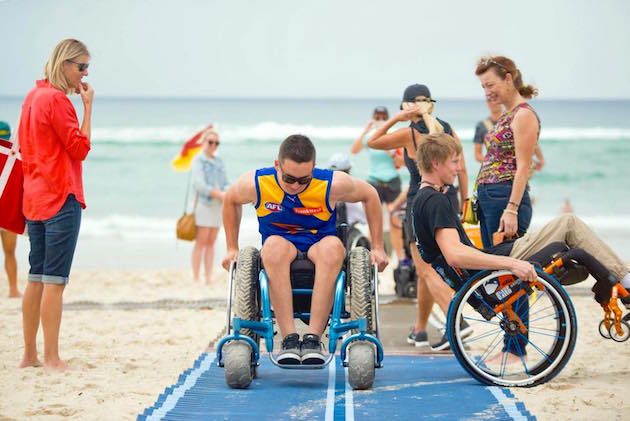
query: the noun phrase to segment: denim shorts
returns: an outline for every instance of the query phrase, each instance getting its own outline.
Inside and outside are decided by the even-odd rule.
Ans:
[[[77,241],[80,225],[82,207],[73,194],[69,195],[58,213],[49,219],[40,221],[27,220],[28,233],[30,244],[29,262],[30,266],[28,281],[62,285],[67,284]]]
[[[492,247],[492,234],[498,230],[503,212],[508,204],[512,189],[512,182],[501,182],[503,183],[485,184],[480,184],[477,191],[478,199],[478,214],[480,222],[480,227],[484,248]],[[520,237],[524,235],[529,227],[532,216],[532,208],[529,193],[529,187],[527,186],[523,194],[518,211],[518,225],[517,232]]]

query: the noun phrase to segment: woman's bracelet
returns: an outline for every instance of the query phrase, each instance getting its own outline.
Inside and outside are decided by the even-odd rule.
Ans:
[[[518,211],[509,209],[505,208],[507,209],[504,209],[503,213],[508,213],[514,215],[518,215]]]

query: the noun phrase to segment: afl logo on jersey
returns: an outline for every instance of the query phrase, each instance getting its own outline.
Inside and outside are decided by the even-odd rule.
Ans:
[[[266,202],[265,204],[265,208],[270,211],[273,212],[281,212],[283,208],[282,208],[281,204],[270,202]]]

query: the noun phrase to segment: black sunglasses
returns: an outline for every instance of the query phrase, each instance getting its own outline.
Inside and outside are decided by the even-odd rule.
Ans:
[[[281,170],[282,170],[282,179],[285,183],[290,184],[299,183],[297,184],[304,185],[310,183],[313,177],[312,174],[307,176],[301,177],[298,178],[285,173],[281,166],[282,165],[279,165]]]
[[[70,60],[66,60],[69,62],[78,66],[78,70],[81,72],[82,72],[88,69],[90,63],[81,63]]]

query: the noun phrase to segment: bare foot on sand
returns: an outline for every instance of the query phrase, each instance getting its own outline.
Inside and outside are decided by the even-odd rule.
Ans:
[[[66,371],[71,370],[71,367],[65,362],[61,360],[56,360],[58,361],[50,362],[45,362],[44,365],[44,370],[48,373],[61,373]]]
[[[16,289],[9,292],[9,298],[22,298],[23,296],[23,295],[20,291]]]
[[[36,357],[33,359],[24,357],[22,361],[20,363],[18,367],[19,368],[36,367],[40,367],[43,365],[40,360]]]
[[[494,364],[505,365],[507,366],[515,364],[522,364],[522,358],[510,352],[498,352],[491,357],[485,360],[486,365]],[[527,361],[527,356],[521,357],[526,361]]]

